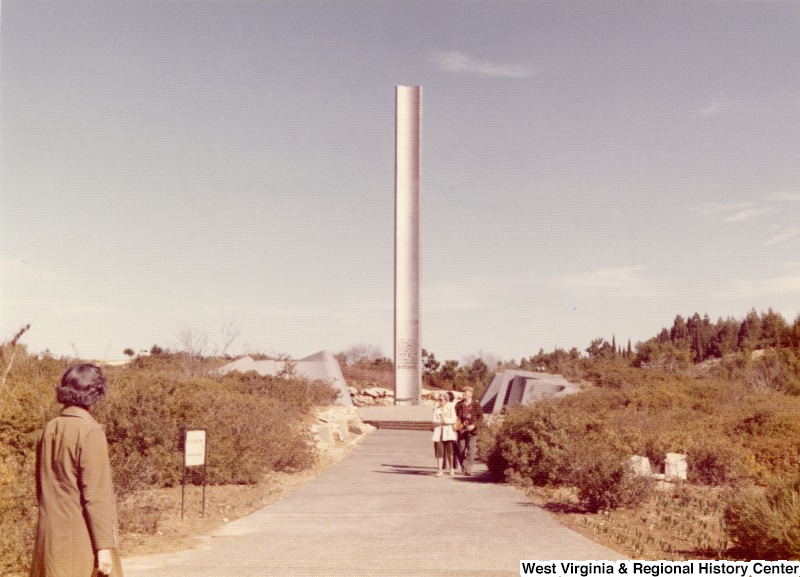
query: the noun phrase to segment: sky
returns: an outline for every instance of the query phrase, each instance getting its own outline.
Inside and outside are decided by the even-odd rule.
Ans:
[[[595,337],[635,344],[654,336],[679,314],[742,319],[750,309],[778,311],[791,323],[800,309],[800,3],[754,2],[285,1],[75,1],[3,0],[0,6],[0,339],[9,340],[23,325],[32,325],[21,341],[32,351],[100,359],[124,358],[123,349],[180,348],[187,330],[217,353],[232,330],[238,336],[225,352],[305,355],[366,344],[393,356],[394,234],[394,95],[397,84],[423,86],[421,216],[421,346],[443,360],[483,355],[510,361],[559,347],[585,349]]]

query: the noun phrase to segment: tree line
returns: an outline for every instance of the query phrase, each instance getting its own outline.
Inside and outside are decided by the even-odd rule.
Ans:
[[[721,318],[713,323],[708,314],[701,315],[697,312],[685,318],[678,313],[670,327],[664,327],[656,336],[633,345],[629,338],[625,344],[618,344],[614,335],[609,341],[602,337],[596,338],[582,351],[575,347],[568,350],[557,347],[550,353],[540,349],[538,353],[522,359],[496,362],[496,366],[489,366],[485,359],[478,357],[462,364],[455,360],[438,360],[433,352],[422,349],[423,385],[430,388],[457,388],[469,384],[481,389],[487,385],[496,371],[509,368],[531,371],[557,372],[567,376],[576,370],[577,361],[581,359],[622,359],[637,367],[673,370],[712,359],[721,359],[733,353],[747,353],[761,349],[800,349],[800,313],[791,324],[771,308],[761,314],[753,308],[740,320],[733,317]],[[382,354],[378,346],[357,345],[336,355],[342,364],[368,366],[381,370],[393,370],[393,361]]]
[[[697,312],[686,318],[679,314],[675,318],[671,327],[664,327],[656,336],[632,346],[630,339],[625,346],[617,344],[614,336],[610,342],[602,337],[594,339],[584,351],[589,358],[625,359],[636,367],[672,369],[700,363],[712,359],[723,359],[732,354],[771,349],[800,349],[800,314],[790,325],[781,314],[770,308],[761,314],[752,308],[742,320],[731,317],[720,318],[714,323],[706,313],[702,317]],[[521,370],[552,370],[585,356],[576,347],[568,351],[557,348],[551,353],[546,353],[541,348],[538,354],[522,359],[518,365]]]

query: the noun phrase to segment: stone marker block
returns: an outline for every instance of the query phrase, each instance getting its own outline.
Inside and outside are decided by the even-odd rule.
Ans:
[[[652,476],[652,471],[650,462],[648,458],[643,456],[634,456],[629,459],[629,466],[634,475],[648,477]]]
[[[665,480],[687,480],[687,468],[686,455],[675,453],[667,453],[665,461]]]

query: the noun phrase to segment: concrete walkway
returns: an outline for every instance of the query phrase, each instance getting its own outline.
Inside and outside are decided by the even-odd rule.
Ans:
[[[565,528],[512,487],[491,482],[484,466],[477,463],[475,477],[434,477],[435,461],[429,432],[417,431],[377,430],[366,438],[349,456],[291,495],[249,516],[223,526],[199,548],[174,554],[124,559],[125,577],[162,575],[202,577],[311,576],[518,576],[520,559],[612,560],[624,557]]]

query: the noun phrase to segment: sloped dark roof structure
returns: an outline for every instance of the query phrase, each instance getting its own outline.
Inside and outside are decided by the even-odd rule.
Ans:
[[[506,370],[501,373],[497,373],[479,401],[485,413],[498,414],[505,408],[523,404],[531,404],[547,396],[559,397],[579,392],[580,388],[566,380],[561,375],[517,370]]]

